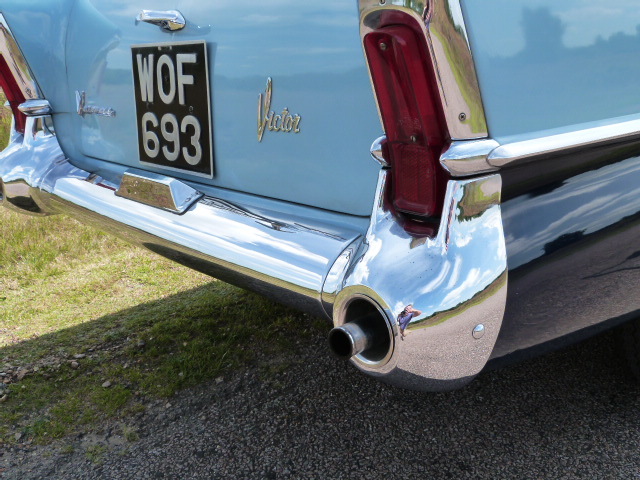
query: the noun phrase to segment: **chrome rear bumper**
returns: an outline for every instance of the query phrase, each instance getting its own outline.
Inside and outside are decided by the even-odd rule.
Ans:
[[[317,315],[326,315],[321,300],[322,287],[328,270],[344,249],[359,236],[356,231],[339,231],[334,227],[296,219],[281,220],[282,215],[259,213],[219,198],[203,197],[181,215],[119,197],[115,193],[117,186],[104,182],[101,178],[73,166],[61,151],[55,135],[46,128],[47,117],[28,117],[25,136],[16,135],[11,145],[0,154],[0,179],[3,205],[30,214],[40,215],[66,213],[195,269],[234,284],[242,286]]]
[[[180,214],[116,195],[119,186],[73,166],[63,153],[51,128],[49,115],[28,117],[25,135],[14,135],[10,146],[0,154],[0,180],[3,206],[37,215],[67,213],[192,268],[315,314],[331,316],[336,327],[355,320],[366,327],[366,321],[375,322],[385,339],[377,344],[374,354],[363,350],[351,359],[364,372],[405,387],[428,390],[441,390],[457,387],[471,380],[487,364],[500,330],[506,299],[507,264],[500,208],[500,175],[448,182],[444,213],[436,238],[409,235],[384,203],[387,171],[381,170],[373,213],[367,233],[238,204],[209,196],[202,197]],[[398,313],[410,302],[420,312],[401,333],[397,319]]]

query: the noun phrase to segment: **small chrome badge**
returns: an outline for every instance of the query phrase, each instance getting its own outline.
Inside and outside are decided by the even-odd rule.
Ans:
[[[86,105],[86,96],[84,91],[81,92],[75,91],[76,97],[77,111],[78,115],[84,117],[85,114],[93,114],[103,116],[112,117],[116,117],[116,111],[112,108],[108,107],[104,107],[90,106]]]
[[[293,115],[289,112],[288,108],[285,107],[280,114],[276,114],[271,108],[272,92],[272,80],[269,76],[267,80],[266,90],[264,94],[259,94],[258,109],[258,141],[261,143],[265,130],[280,132],[287,132],[299,133],[301,117],[297,114]]]

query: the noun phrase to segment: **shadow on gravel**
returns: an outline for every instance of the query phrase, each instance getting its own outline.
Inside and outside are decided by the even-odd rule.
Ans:
[[[465,389],[446,393],[422,393],[400,390],[363,376],[352,367],[330,357],[322,330],[298,338],[294,327],[278,332],[292,341],[292,349],[278,358],[278,368],[270,370],[268,356],[259,364],[226,376],[222,382],[211,382],[181,392],[170,399],[171,405],[153,404],[133,422],[141,438],[123,446],[108,446],[100,459],[88,458],[81,439],[68,439],[43,457],[43,448],[24,456],[25,461],[5,473],[6,478],[90,478],[103,479],[202,478],[291,479],[315,478],[640,478],[640,388],[628,381],[610,333],[538,359],[482,374]],[[238,317],[236,322],[249,322],[247,318]]]
[[[217,281],[205,285],[109,314],[97,319],[58,330],[0,348],[0,457],[5,443],[46,443],[52,439],[79,432],[94,431],[106,420],[125,419],[142,410],[149,401],[173,395],[176,391],[202,383],[230,371],[250,365],[262,355],[278,356],[291,350],[295,342],[282,333],[295,329],[300,335],[308,337],[314,328],[307,316],[248,292]]]
[[[263,346],[267,352],[287,348],[293,343],[280,333],[293,327],[300,326],[308,316],[247,291],[216,281],[205,285],[119,311],[114,303],[113,314],[21,341],[0,348],[0,360],[13,365],[14,369],[37,366],[51,367],[74,359],[74,354],[82,354],[81,367],[91,359],[106,360],[127,358],[138,363],[157,359],[160,366],[181,363],[173,358],[169,363],[163,356],[172,356],[183,361],[186,371],[183,376],[185,380],[206,362],[219,364],[216,371],[210,369],[209,376],[201,375],[191,379],[199,382],[210,378],[225,366],[238,366],[252,358],[242,351],[256,352],[256,346]],[[300,332],[307,332],[311,324],[307,322],[300,328]],[[188,386],[189,382],[182,381],[179,386]]]

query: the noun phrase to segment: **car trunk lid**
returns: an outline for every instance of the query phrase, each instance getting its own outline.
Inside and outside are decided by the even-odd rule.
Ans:
[[[368,215],[371,210],[378,167],[369,157],[368,148],[381,130],[360,43],[357,12],[353,5],[338,1],[323,3],[321,8],[306,2],[282,0],[276,4],[248,1],[202,3],[186,1],[127,2],[123,3],[82,0],[75,5],[69,25],[66,54],[69,99],[84,94],[85,108],[113,110],[115,117],[90,111],[62,124],[59,133],[72,135],[79,151],[85,156],[83,168],[92,170],[94,160],[107,161],[225,188],[356,215]],[[201,175],[145,161],[140,152],[144,150],[141,116],[136,114],[135,85],[140,91],[140,79],[133,74],[139,67],[133,46],[174,44],[205,42],[208,59],[208,93],[211,112],[213,173]],[[135,20],[141,11],[150,8],[157,11],[177,10],[184,16],[187,26],[174,32],[165,31],[155,25]],[[163,141],[163,134],[171,138],[175,128],[182,128],[184,115],[162,122],[162,112],[156,112],[156,123],[147,122],[147,126],[171,155],[178,145]],[[194,129],[187,124],[179,141],[183,144],[193,136]],[[195,74],[184,61],[183,77],[196,74],[195,82],[202,85],[201,73]],[[172,87],[169,79],[161,87],[168,96]],[[174,77],[178,78],[177,59],[172,57]],[[193,147],[183,151],[181,144],[180,151],[188,155],[196,155]],[[171,71],[166,61],[162,67],[165,75]],[[162,54],[159,50],[154,57],[155,67]],[[180,84],[174,85],[177,99]]]

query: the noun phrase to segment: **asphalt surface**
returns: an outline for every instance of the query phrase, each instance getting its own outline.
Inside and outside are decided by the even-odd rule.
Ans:
[[[298,346],[302,353],[283,359],[291,364],[277,374],[256,366],[167,400],[171,404],[152,405],[129,427],[137,430],[137,441],[126,441],[120,424],[107,425],[102,435],[83,435],[49,446],[26,451],[5,451],[0,457],[1,479],[204,479],[227,478],[249,479],[508,478],[564,479],[577,478],[640,478],[640,387],[628,381],[610,333],[568,349],[502,369],[481,374],[472,384],[458,391],[436,394],[407,391],[384,385],[357,372],[354,368],[329,356],[323,338],[318,337]]]

